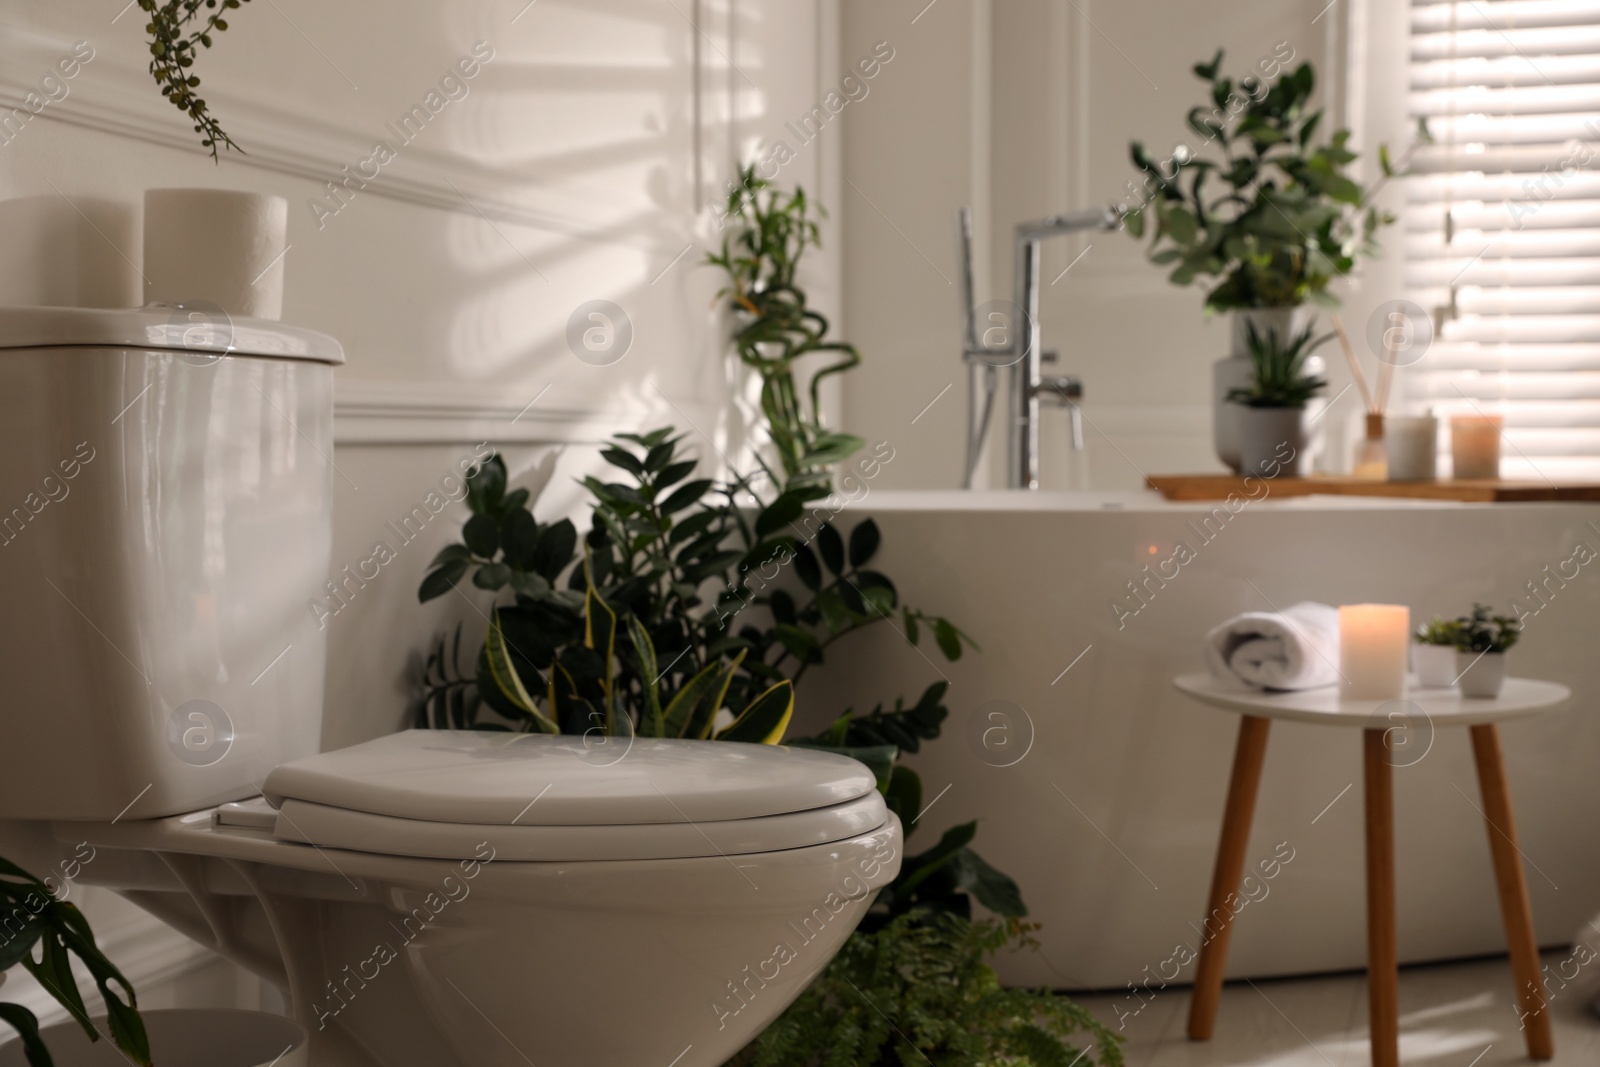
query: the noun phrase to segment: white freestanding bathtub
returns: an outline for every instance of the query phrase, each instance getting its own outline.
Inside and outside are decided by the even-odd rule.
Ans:
[[[870,514],[881,528],[884,544],[874,565],[896,580],[902,601],[952,618],[983,648],[947,664],[925,635],[919,651],[888,626],[838,645],[803,688],[800,729],[815,727],[845,707],[916,696],[941,674],[951,681],[945,735],[912,759],[931,803],[907,851],[920,852],[958,821],[981,820],[975,848],[1020,882],[1043,948],[998,962],[1007,983],[1106,989],[1192,980],[1199,935],[1238,720],[1175,692],[1172,677],[1202,668],[1201,637],[1231,614],[1313,600],[1409,604],[1415,621],[1463,612],[1477,599],[1505,609],[1514,597],[1532,610],[1522,643],[1511,654],[1512,673],[1564,682],[1575,694],[1566,710],[1501,728],[1539,939],[1559,945],[1600,908],[1600,719],[1600,507],[1562,504],[1475,505],[1345,498],[1259,499],[1236,509],[1164,502],[1155,493],[873,493],[839,517],[844,528]],[[1259,873],[1232,934],[1230,977],[1283,975],[1362,967],[1365,957],[1360,739],[1356,730],[1279,722],[1273,725],[1247,866]],[[1394,773],[1401,962],[1437,960],[1505,951],[1467,731],[1443,729],[1429,739],[1423,725]]]

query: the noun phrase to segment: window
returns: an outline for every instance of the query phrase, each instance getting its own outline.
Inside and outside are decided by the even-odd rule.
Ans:
[[[1503,414],[1507,425],[1502,470],[1506,477],[1600,480],[1600,0],[1412,0],[1409,103],[1413,115],[1426,118],[1435,143],[1416,152],[1405,211],[1406,283],[1413,300],[1432,313],[1438,332],[1425,359],[1409,372],[1410,396],[1431,402],[1439,416],[1475,411]]]

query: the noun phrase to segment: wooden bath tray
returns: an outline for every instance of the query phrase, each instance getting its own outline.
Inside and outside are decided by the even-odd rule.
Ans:
[[[1331,476],[1300,478],[1252,479],[1248,488],[1243,477],[1230,474],[1199,474],[1191,475],[1150,475],[1145,483],[1171,501],[1204,501],[1225,499],[1229,494],[1259,498],[1261,482],[1268,484],[1272,496],[1336,495],[1426,499],[1471,502],[1516,502],[1561,501],[1600,502],[1600,483],[1551,483],[1539,481],[1462,481],[1446,480],[1412,483],[1395,483]]]

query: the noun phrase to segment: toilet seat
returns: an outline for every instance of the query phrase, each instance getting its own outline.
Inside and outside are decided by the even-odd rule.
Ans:
[[[416,730],[281,766],[268,777],[262,791],[276,810],[272,835],[282,841],[386,855],[453,860],[481,857],[486,843],[500,861],[567,861],[675,859],[773,852],[849,839],[884,826],[889,814],[870,771],[854,760],[826,752],[751,744],[636,738],[593,740],[567,736]]]

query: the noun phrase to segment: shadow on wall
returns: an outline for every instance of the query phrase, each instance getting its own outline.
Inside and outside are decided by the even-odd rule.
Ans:
[[[136,205],[88,198],[69,202],[65,197],[50,195],[0,200],[0,244],[8,253],[0,259],[0,306],[40,306],[106,308],[139,307],[142,303],[138,269],[116,249],[140,247],[139,213]]]

